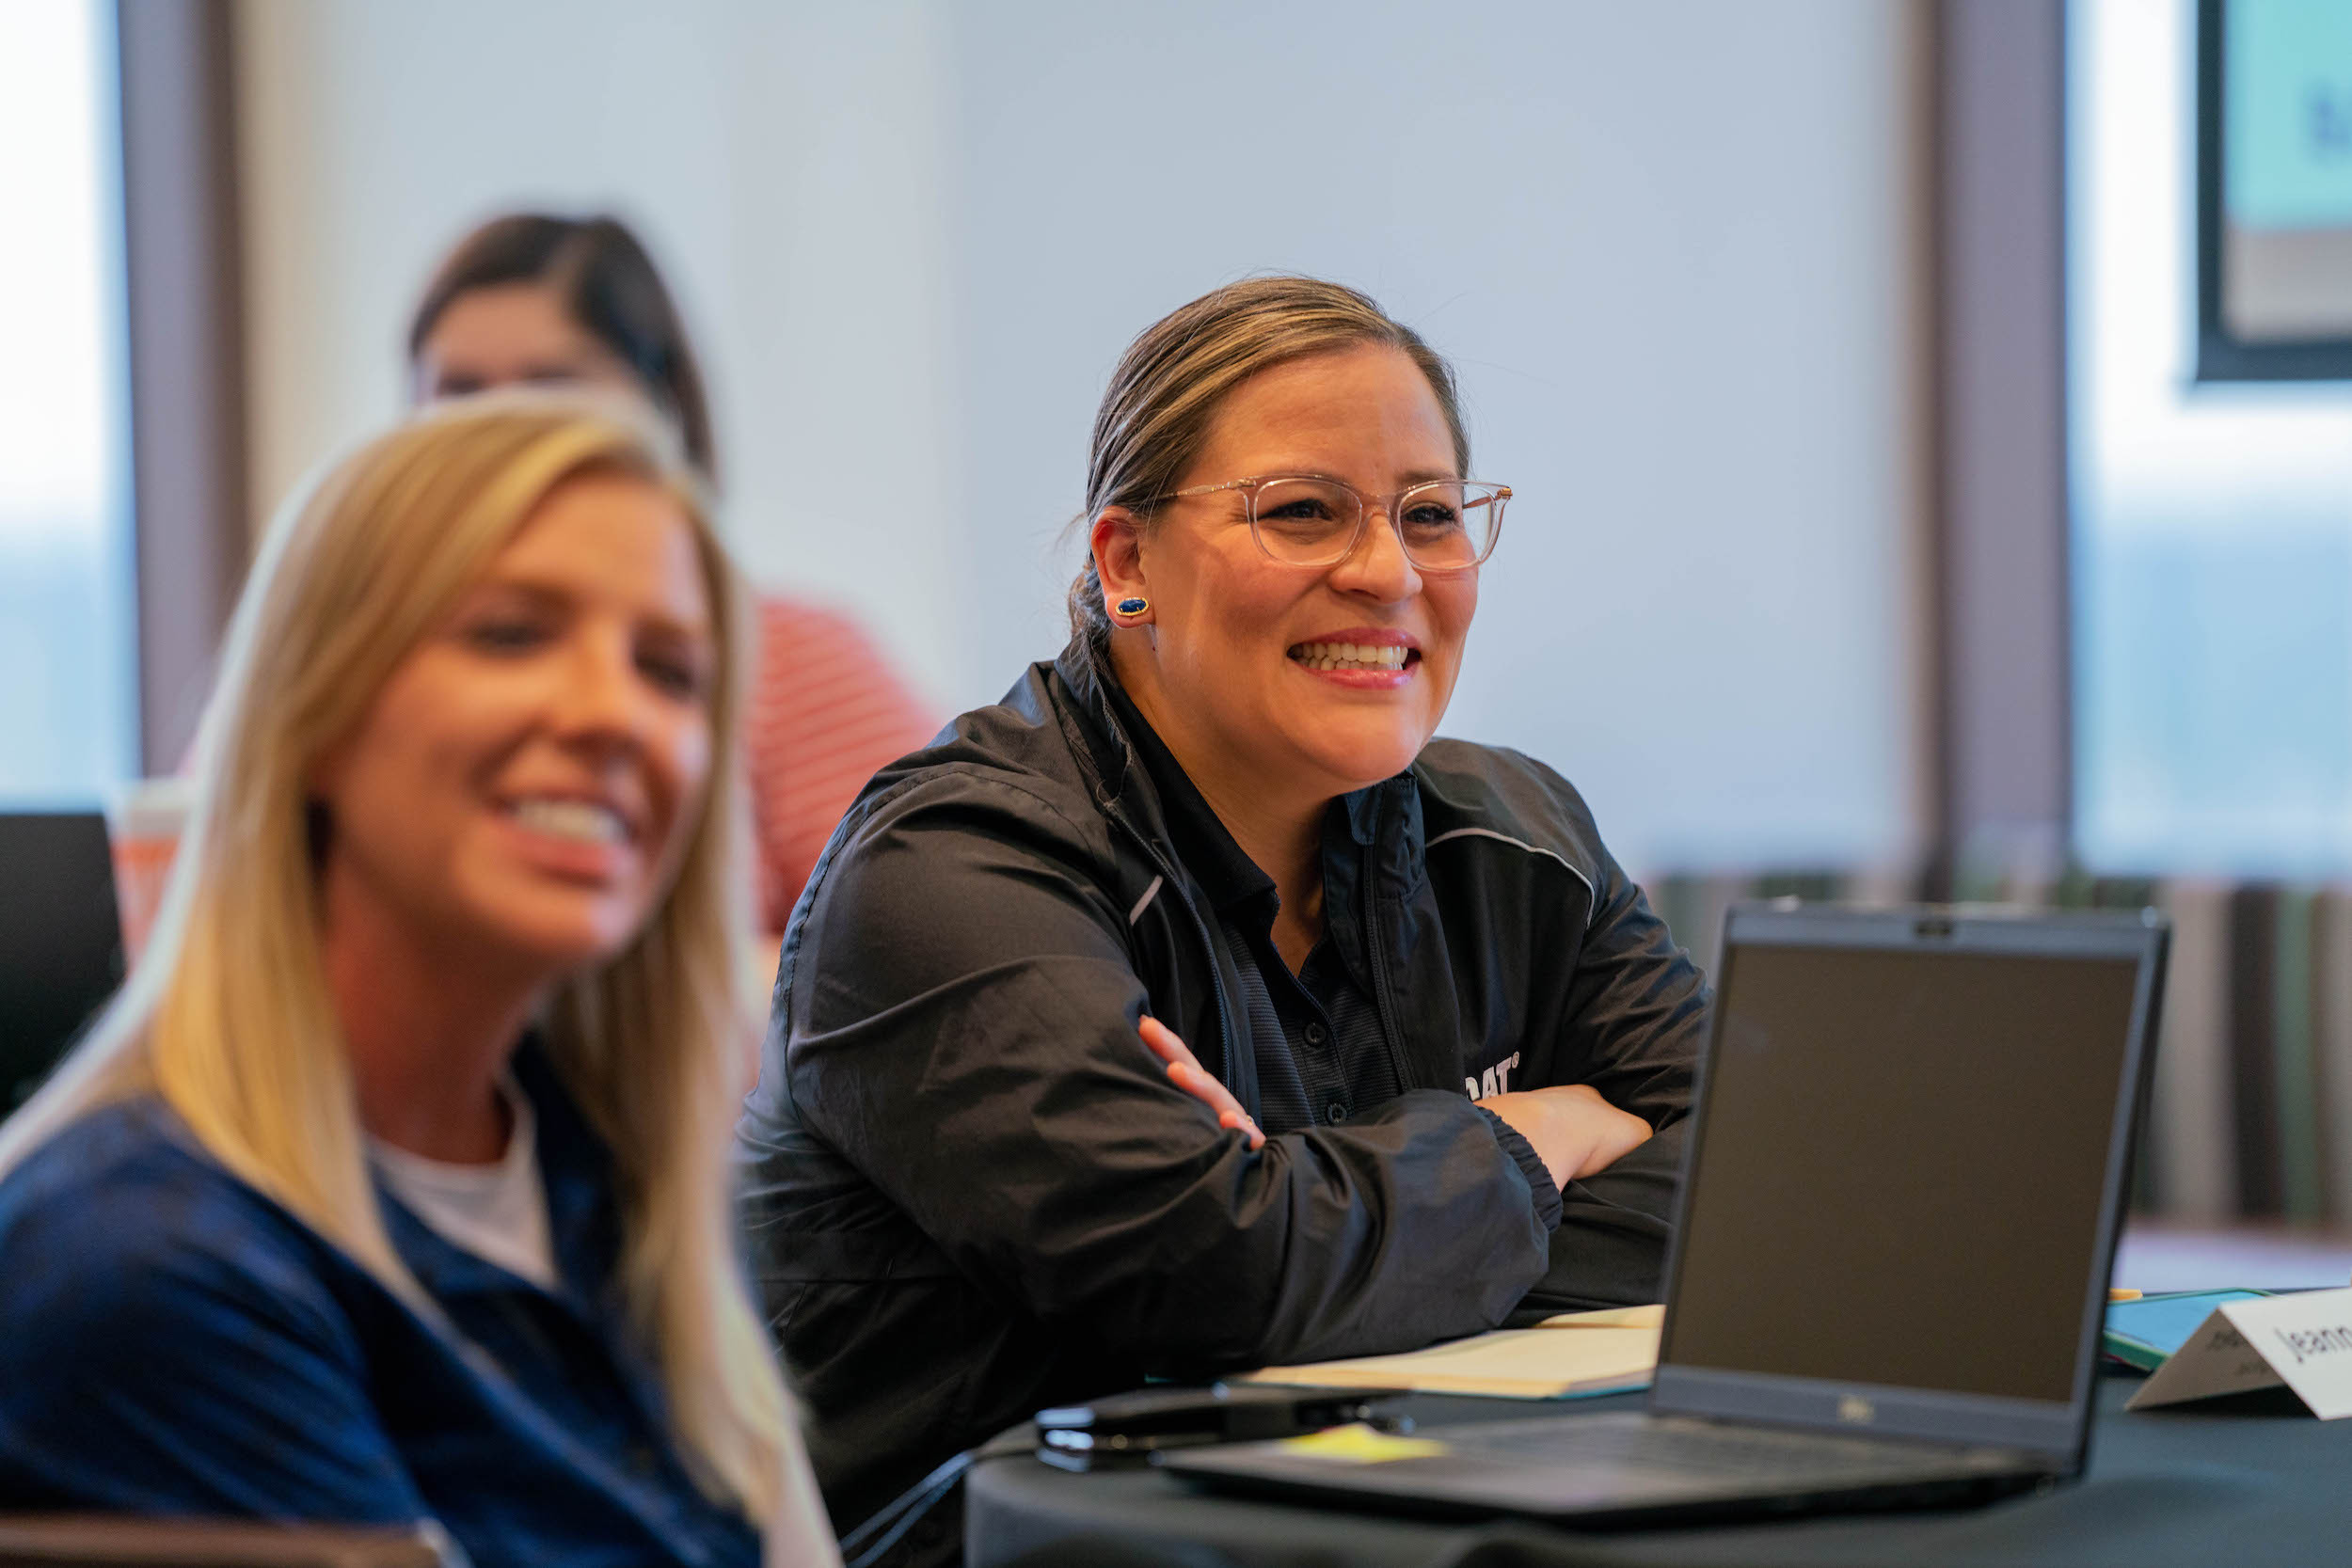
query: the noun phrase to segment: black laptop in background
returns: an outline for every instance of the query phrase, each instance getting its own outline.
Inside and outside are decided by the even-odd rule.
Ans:
[[[2087,1463],[2100,1332],[2156,1025],[2169,931],[2156,913],[2030,916],[1755,905],[1731,912],[1681,1196],[1659,1368],[1646,1410],[1427,1427],[1394,1448],[1252,1443],[1168,1455],[1167,1468],[1218,1490],[1441,1515],[1527,1514],[1586,1528],[1682,1523],[1714,1516],[1953,1503],[2074,1478]]]
[[[100,812],[0,812],[0,1116],[8,1113],[28,1097],[119,983],[124,967],[106,824]]]

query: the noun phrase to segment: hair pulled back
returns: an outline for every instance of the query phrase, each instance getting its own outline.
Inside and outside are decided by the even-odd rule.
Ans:
[[[461,240],[432,278],[412,317],[407,341],[408,358],[415,362],[442,315],[459,296],[479,289],[516,284],[540,284],[555,293],[568,317],[628,366],[660,411],[675,422],[690,464],[707,483],[717,482],[715,446],[703,378],[673,297],[638,236],[617,218],[601,214],[576,218],[523,212],[492,218]]]
[[[1232,389],[1261,372],[1291,361],[1370,344],[1389,346],[1407,355],[1426,376],[1448,427],[1459,473],[1469,472],[1469,445],[1452,368],[1415,331],[1393,319],[1367,295],[1347,286],[1302,276],[1275,276],[1240,280],[1202,295],[1150,326],[1130,344],[1114,372],[1094,422],[1083,523],[1089,523],[1109,506],[1126,507],[1147,525],[1155,509],[1149,501],[1175,487],[1204,444],[1217,411]],[[1068,594],[1073,633],[1100,645],[1110,634],[1098,573],[1090,554]]]

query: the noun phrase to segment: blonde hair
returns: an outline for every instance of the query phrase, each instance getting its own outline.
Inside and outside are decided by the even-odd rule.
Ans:
[[[691,484],[656,434],[614,409],[541,393],[466,400],[433,410],[369,441],[296,493],[271,526],[235,614],[196,756],[196,800],[148,947],[126,984],[48,1085],[0,1130],[0,1171],[93,1106],[140,1093],[157,1095],[226,1168],[291,1211],[437,1322],[438,1313],[392,1248],[366,1164],[352,1077],[323,968],[309,781],[320,758],[358,724],[392,674],[555,487],[585,473],[622,473],[657,484],[678,502],[694,531],[720,647],[708,697],[716,761],[674,882],[643,930],[617,958],[563,981],[545,1012],[543,1035],[551,1061],[612,1151],[624,1241],[618,1277],[633,1323],[659,1359],[675,1436],[705,1488],[771,1522],[783,1484],[787,1396],[739,1275],[726,1170],[736,1089],[732,968],[741,925],[734,741],[740,678],[739,587]]]
[[[1073,527],[1081,531],[1109,506],[1126,507],[1147,527],[1156,510],[1151,499],[1172,490],[1202,447],[1225,398],[1248,378],[1279,364],[1367,344],[1389,346],[1408,356],[1427,379],[1448,427],[1459,475],[1469,473],[1469,445],[1452,367],[1413,330],[1391,318],[1369,296],[1343,285],[1301,276],[1270,276],[1231,283],[1183,306],[1139,334],[1121,356],[1100,405],[1092,435],[1085,510]],[[1073,634],[1101,644],[1110,634],[1097,568],[1090,554],[1067,594]]]

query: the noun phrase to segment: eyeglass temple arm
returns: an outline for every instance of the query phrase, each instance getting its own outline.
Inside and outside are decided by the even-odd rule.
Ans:
[[[1145,502],[1183,498],[1231,490],[1247,488],[1265,482],[1261,477],[1249,477],[1220,483],[1202,485],[1185,488],[1151,498]]]
[[[1157,501],[1250,487],[1267,482],[1262,477],[1248,477],[1220,483],[1194,486],[1148,498],[1138,504],[1149,504]],[[1509,485],[1491,485],[1489,494],[1469,504],[1486,505],[1508,500],[1514,494]],[[1433,481],[1424,483],[1436,483],[1470,482]]]

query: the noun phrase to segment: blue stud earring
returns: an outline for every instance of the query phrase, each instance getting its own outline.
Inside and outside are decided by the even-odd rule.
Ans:
[[[1140,596],[1132,596],[1118,601],[1114,607],[1115,612],[1121,616],[1128,617],[1139,616],[1149,609],[1149,600]]]

